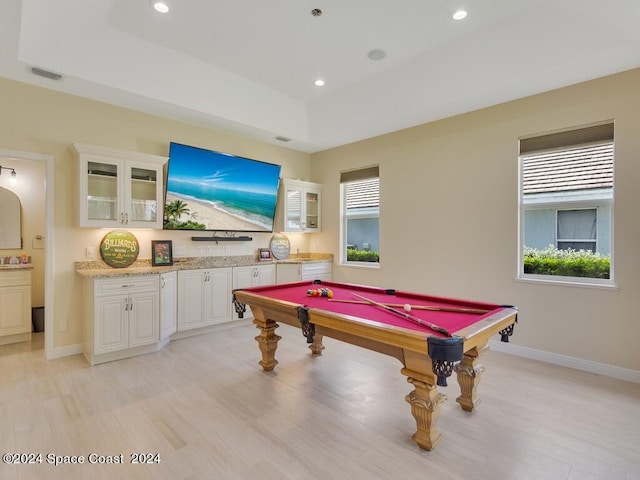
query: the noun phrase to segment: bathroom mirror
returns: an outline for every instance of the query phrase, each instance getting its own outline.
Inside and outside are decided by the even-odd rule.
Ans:
[[[2,206],[0,210],[0,249],[21,249],[21,206],[20,201],[17,195],[9,190],[0,187],[0,205]]]

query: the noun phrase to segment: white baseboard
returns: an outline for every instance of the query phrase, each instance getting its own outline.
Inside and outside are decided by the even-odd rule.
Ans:
[[[47,360],[51,360],[79,354],[82,354],[84,350],[83,344],[78,344],[74,345],[71,345],[63,347],[54,347],[50,353],[51,354],[47,356]]]
[[[155,349],[159,350],[165,347],[170,341],[178,339],[226,329],[231,328],[250,323],[250,319],[243,319],[234,321],[193,330],[188,330],[184,332],[178,332],[173,334],[168,338],[161,340],[158,344]],[[85,353],[83,344],[76,344],[63,347],[56,347],[46,356],[47,360],[51,360],[76,355]]]
[[[562,366],[605,376],[634,383],[640,383],[640,371],[633,370],[563,355],[543,351],[520,346],[510,343],[506,343],[494,340],[489,340],[489,346],[491,350]]]

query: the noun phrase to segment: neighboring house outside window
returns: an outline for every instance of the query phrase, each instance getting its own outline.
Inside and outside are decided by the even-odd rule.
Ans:
[[[557,243],[556,248],[562,250],[566,250],[570,248],[574,250],[587,250],[594,253],[598,252],[597,237],[597,208],[590,208],[586,209],[564,210],[557,210]],[[609,254],[608,251],[599,253]]]
[[[378,174],[378,167],[370,167],[365,169],[341,173],[342,209],[342,259],[344,263],[363,262],[370,264],[379,262],[380,247],[379,242],[379,196],[380,184]]]
[[[524,266],[520,273],[541,273],[541,271],[527,272],[531,256],[542,255],[564,258],[576,258],[581,250],[586,262],[594,262],[598,266],[573,273],[564,269],[553,270],[561,260],[545,261],[549,268],[542,271],[542,275],[552,275],[610,279],[610,269],[613,196],[613,164],[614,158],[613,123],[596,127],[601,138],[593,142],[564,145],[520,155],[521,165],[521,188],[522,250]],[[564,138],[558,139],[569,143],[573,138],[572,132],[564,132]],[[588,131],[584,138],[578,135],[579,139],[590,139]]]

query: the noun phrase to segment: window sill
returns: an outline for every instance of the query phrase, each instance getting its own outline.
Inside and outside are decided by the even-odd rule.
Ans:
[[[357,268],[374,269],[379,269],[380,267],[380,263],[378,262],[343,262],[339,264],[342,267],[353,267]]]
[[[564,286],[567,287],[590,288],[609,290],[613,290],[615,291],[619,290],[619,286],[614,283],[597,282],[598,279],[591,279],[594,281],[589,281],[589,279],[577,280],[570,277],[559,277],[556,279],[549,276],[540,276],[528,275],[526,276],[515,277],[515,281],[518,283],[524,283],[550,285]]]

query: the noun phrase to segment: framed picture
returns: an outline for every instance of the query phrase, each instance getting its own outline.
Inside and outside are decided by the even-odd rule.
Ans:
[[[271,251],[267,248],[259,248],[258,251],[258,256],[260,261],[270,261],[272,260]]]
[[[168,266],[173,265],[172,246],[172,240],[152,240],[152,266]]]

